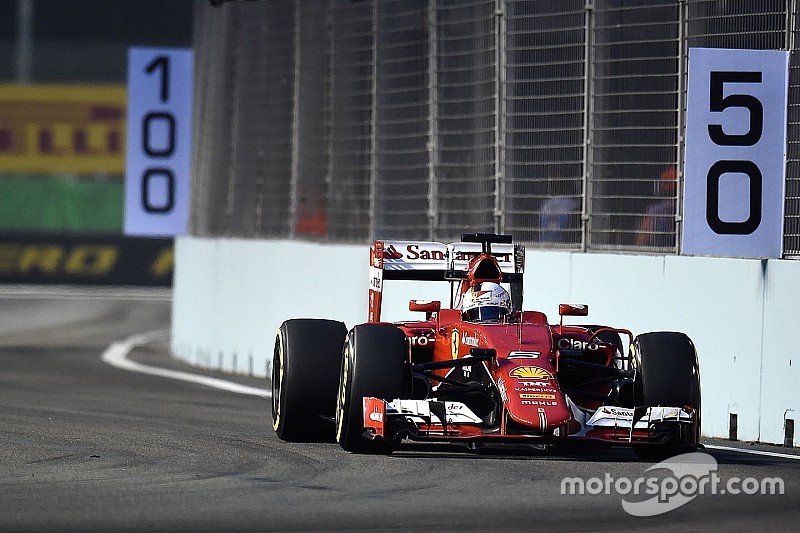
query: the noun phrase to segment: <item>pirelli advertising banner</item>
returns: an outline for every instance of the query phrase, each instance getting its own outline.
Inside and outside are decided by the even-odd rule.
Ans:
[[[786,158],[787,108],[789,52],[783,51],[739,50],[691,48],[689,52],[686,135],[684,207],[682,249],[683,254],[759,258],[780,258],[782,254]]]
[[[0,172],[90,174],[105,173],[122,176],[124,170],[125,146],[126,89],[122,86],[0,85]]]
[[[93,237],[63,236],[5,235],[0,237],[0,283],[49,284],[129,285],[138,286],[171,286],[173,270],[173,239],[155,239],[127,238],[120,236],[101,236]]]

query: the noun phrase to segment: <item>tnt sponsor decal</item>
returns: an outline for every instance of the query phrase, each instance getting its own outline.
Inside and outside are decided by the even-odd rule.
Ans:
[[[39,86],[0,85],[0,171],[85,174],[106,173],[121,175],[124,171],[125,145],[126,89],[121,87],[43,85]]]
[[[548,380],[552,379],[552,374],[543,368],[530,366],[521,366],[515,368],[509,372],[509,376],[519,379],[542,380]]]

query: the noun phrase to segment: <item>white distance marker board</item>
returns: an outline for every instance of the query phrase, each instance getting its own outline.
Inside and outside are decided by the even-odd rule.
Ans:
[[[690,48],[689,56],[682,249],[683,254],[759,258],[780,258],[782,254],[785,183],[789,52],[783,51],[741,50]]]
[[[193,52],[189,49],[133,47],[128,50],[128,89],[124,234],[135,236],[166,237],[184,234],[187,230],[190,198],[190,180],[193,85]]]

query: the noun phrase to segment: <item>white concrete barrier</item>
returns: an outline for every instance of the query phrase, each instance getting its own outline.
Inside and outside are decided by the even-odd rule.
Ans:
[[[692,338],[699,352],[703,406],[703,434],[727,438],[730,414],[738,414],[738,435],[741,440],[784,443],[784,420],[800,416],[800,357],[795,356],[793,329],[800,324],[800,261],[725,259],[696,257],[539,251],[527,249],[524,308],[544,311],[554,324],[558,320],[557,305],[566,302],[589,304],[588,322],[626,328],[635,334],[655,330],[683,331]],[[352,245],[329,245],[292,241],[219,240],[185,237],[177,240],[173,312],[173,353],[191,363],[241,373],[268,375],[276,330],[286,318],[315,317],[340,319],[350,327],[367,319],[368,247]],[[407,309],[409,298],[449,300],[447,283],[387,282],[383,317],[389,321],[415,317]]]

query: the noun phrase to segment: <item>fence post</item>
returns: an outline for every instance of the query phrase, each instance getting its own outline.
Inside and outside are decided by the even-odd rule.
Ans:
[[[378,237],[375,232],[376,227],[377,183],[377,130],[378,122],[377,118],[379,106],[378,97],[378,84],[377,75],[379,26],[378,22],[380,1],[376,0],[373,2],[372,25],[372,38],[371,91],[370,144],[369,183],[369,242]]]
[[[593,168],[592,164],[593,158],[592,138],[593,118],[592,80],[593,70],[593,35],[594,7],[593,0],[587,0],[584,7],[585,13],[585,25],[584,80],[584,108],[583,131],[584,135],[583,144],[584,155],[583,160],[583,177],[581,223],[581,243],[580,248],[581,252],[586,252],[588,247],[591,215],[591,193]]]
[[[235,236],[233,220],[233,210],[234,196],[236,192],[238,146],[239,130],[239,115],[241,103],[240,94],[242,82],[239,76],[243,43],[241,34],[238,32],[232,37],[233,89],[230,123],[230,142],[228,176],[228,187],[225,212],[225,236],[230,237]],[[241,27],[241,11],[235,19],[236,26]]]
[[[506,36],[505,25],[505,0],[496,0],[495,18],[496,34],[495,50],[496,86],[495,133],[495,168],[494,229],[495,233],[502,233],[505,228],[505,213],[504,209],[505,193],[505,130],[504,126],[505,116],[504,98],[506,77],[505,66],[505,55],[506,51],[505,40]]]
[[[292,92],[291,163],[290,186],[290,202],[288,226],[288,233],[290,238],[295,238],[295,229],[297,218],[299,177],[299,146],[300,142],[299,137],[301,107],[300,102],[300,81],[301,41],[301,2],[297,1],[294,5],[293,16],[293,83]]]
[[[332,196],[334,168],[334,143],[333,136],[335,117],[334,79],[335,65],[334,57],[335,57],[334,0],[329,0],[326,4],[326,38],[328,46],[327,89],[326,93],[328,122],[326,130],[326,142],[327,162],[325,179],[326,189],[326,195],[324,203],[326,216],[330,221],[330,210],[332,203]],[[330,225],[326,229],[326,240],[330,241]]]
[[[32,64],[34,40],[33,36],[34,14],[34,0],[17,0],[17,7],[18,11],[17,22],[17,34],[15,46],[15,81],[23,85],[32,83]]]
[[[436,239],[436,234],[438,227],[438,183],[437,176],[438,154],[438,102],[437,33],[436,10],[438,5],[436,0],[429,0],[427,17],[428,37],[428,138],[427,146],[428,154],[428,239],[432,241]]]
[[[688,44],[687,29],[688,9],[686,0],[680,0],[678,8],[678,66],[677,89],[677,148],[676,161],[677,165],[676,180],[675,245],[675,254],[680,253],[682,232],[682,206],[685,144],[685,127],[686,85],[688,58]]]

